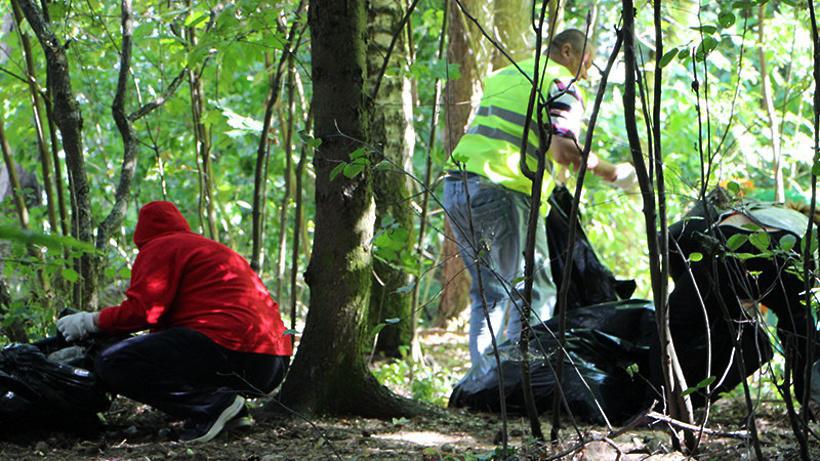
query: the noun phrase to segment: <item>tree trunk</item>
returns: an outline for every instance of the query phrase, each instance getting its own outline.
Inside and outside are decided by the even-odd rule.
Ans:
[[[384,219],[390,217],[393,221],[392,228],[401,232],[390,232],[391,236],[404,238],[403,251],[396,254],[400,257],[405,251],[412,251],[414,239],[414,223],[412,210],[410,206],[410,187],[408,174],[412,174],[410,159],[414,148],[415,134],[412,123],[412,103],[411,86],[407,74],[408,51],[406,41],[406,34],[399,33],[398,39],[389,58],[388,69],[402,68],[399,72],[387,72],[383,77],[377,93],[373,101],[374,109],[371,113],[370,130],[372,143],[380,152],[373,161],[377,163],[382,159],[388,160],[393,167],[373,173],[373,189],[376,206],[376,229],[379,230]],[[371,327],[388,319],[399,319],[398,323],[388,325],[380,331],[375,348],[377,352],[393,357],[401,357],[400,348],[411,344],[414,333],[411,291],[398,289],[410,284],[409,273],[399,268],[401,261],[386,261],[374,260],[374,279],[372,283],[369,314]],[[403,3],[392,0],[371,0],[368,16],[368,38],[367,59],[369,87],[374,86],[389,47],[406,11]]]
[[[759,6],[759,20],[758,24],[759,42],[758,50],[762,105],[764,106],[767,118],[770,137],[770,142],[772,153],[774,188],[775,193],[774,200],[782,203],[785,199],[785,192],[782,163],[779,123],[774,105],[772,91],[770,83],[764,46],[765,41],[765,3]]]
[[[311,300],[301,343],[281,393],[285,405],[298,411],[312,413],[356,414],[373,417],[386,417],[417,414],[418,408],[412,402],[400,400],[379,384],[367,370],[363,355],[363,345],[366,340],[366,317],[372,280],[371,242],[375,217],[375,210],[369,173],[365,171],[351,178],[341,174],[331,181],[330,173],[339,163],[350,161],[350,153],[360,147],[359,140],[369,141],[368,112],[365,90],[367,79],[366,56],[366,0],[310,0],[309,23],[312,39],[312,69],[315,109],[315,133],[322,142],[314,159],[316,174],[316,209],[313,251],[305,277],[311,291]]]
[[[479,104],[482,92],[481,79],[491,70],[489,65],[491,50],[482,45],[483,41],[477,28],[468,22],[458,7],[451,2],[448,11],[448,62],[459,65],[461,75],[459,79],[447,81],[445,92],[445,109],[447,113],[445,120],[444,150],[449,156],[467,129],[471,114]],[[457,316],[470,304],[469,291],[471,281],[462,261],[448,221],[445,225],[445,236],[442,251],[442,267],[440,279],[443,286],[437,315],[433,325],[444,328],[449,320]],[[486,9],[486,3],[479,0],[461,1],[467,10],[479,15],[484,22],[489,15]]]
[[[31,45],[28,34],[22,27],[23,16],[17,1],[11,1],[14,20],[17,27],[26,66],[26,74],[32,105],[35,131],[43,178],[43,186],[46,193],[48,218],[51,232],[56,234],[58,230],[58,224],[55,209],[55,202],[52,185],[52,166],[44,134],[45,133],[40,95],[37,88],[35,71]]]
[[[71,183],[75,236],[82,241],[91,243],[93,239],[92,232],[92,215],[84,159],[82,136],[83,119],[72,89],[67,58],[64,47],[50,29],[42,11],[33,0],[19,0],[21,9],[44,50],[47,66],[47,88],[53,104],[52,109],[55,123],[60,131]],[[93,304],[96,285],[96,281],[93,275],[93,255],[85,254],[79,258],[78,271],[82,278],[81,289],[77,301],[83,308],[89,308]]]
[[[494,0],[494,34],[510,56],[517,61],[528,58],[532,55],[532,47],[529,42],[532,34],[531,22],[523,18],[530,18],[532,6],[532,0]],[[497,49],[493,49],[492,64],[494,70],[512,64]],[[550,7],[556,3],[552,0]]]

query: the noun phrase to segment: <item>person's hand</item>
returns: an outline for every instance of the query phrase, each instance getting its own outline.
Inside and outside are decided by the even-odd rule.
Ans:
[[[92,333],[100,331],[95,322],[95,314],[87,312],[80,312],[57,319],[57,329],[65,338],[69,342],[75,342],[83,339]]]
[[[614,178],[612,182],[613,185],[625,191],[633,191],[638,185],[638,180],[634,166],[628,163],[619,163],[614,166]]]

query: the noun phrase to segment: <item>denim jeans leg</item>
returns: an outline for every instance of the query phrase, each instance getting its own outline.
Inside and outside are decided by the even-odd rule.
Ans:
[[[491,349],[492,338],[484,310],[485,300],[494,334],[499,339],[503,338],[505,329],[504,320],[509,320],[510,296],[517,296],[511,282],[516,276],[521,263],[520,230],[520,218],[513,199],[516,193],[492,184],[483,178],[472,176],[465,181],[460,178],[448,178],[445,182],[444,206],[447,211],[465,265],[472,277],[470,323],[470,352],[472,366],[483,372],[494,368],[494,357],[485,353]],[[483,299],[479,284],[479,276],[483,286]]]

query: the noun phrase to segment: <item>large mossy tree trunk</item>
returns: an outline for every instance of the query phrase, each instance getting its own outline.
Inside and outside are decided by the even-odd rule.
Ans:
[[[402,252],[411,252],[415,241],[413,212],[410,206],[410,186],[408,174],[412,174],[410,160],[415,142],[413,123],[412,90],[407,71],[409,66],[406,33],[401,32],[392,51],[388,67],[373,101],[374,108],[370,122],[371,139],[378,152],[374,164],[385,158],[394,167],[373,172],[373,189],[376,206],[376,231],[385,233],[390,239],[391,246],[401,244],[403,251],[389,251],[384,254],[384,260],[373,259],[374,278],[371,291],[370,310],[370,324],[372,328],[388,319],[399,319],[398,323],[386,325],[378,335],[375,352],[392,357],[401,357],[401,348],[410,346],[414,333],[412,290],[399,290],[411,283],[409,273],[401,269]],[[407,11],[403,3],[392,0],[371,0],[368,15],[368,44],[367,49],[368,89],[372,91],[393,37]],[[403,69],[396,73],[395,68]]]
[[[309,18],[312,40],[312,75],[314,87],[315,135],[321,142],[314,159],[316,175],[316,208],[313,250],[305,277],[310,289],[310,305],[301,343],[281,393],[282,402],[290,408],[307,413],[353,414],[372,417],[386,417],[417,414],[418,407],[411,402],[399,399],[378,383],[367,369],[362,351],[366,336],[366,317],[372,280],[371,240],[375,221],[375,209],[370,178],[367,171],[350,178],[340,175],[331,181],[330,173],[339,163],[350,161],[350,153],[369,140],[369,113],[365,91],[367,80],[366,51],[367,0],[311,0]]]

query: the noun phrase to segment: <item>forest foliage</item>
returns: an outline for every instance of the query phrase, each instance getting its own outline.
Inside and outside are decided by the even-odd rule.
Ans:
[[[75,262],[90,253],[99,261],[96,306],[119,303],[137,250],[131,242],[139,206],[151,200],[173,200],[198,232],[222,242],[253,260],[254,216],[261,217],[261,246],[257,269],[284,311],[285,323],[300,330],[310,300],[303,274],[309,262],[315,223],[313,151],[322,144],[311,135],[311,43],[303,1],[266,0],[133,2],[133,56],[127,82],[126,114],[133,114],[155,101],[158,107],[132,121],[136,144],[136,167],[123,221],[101,246],[79,241],[70,221],[76,215],[65,153],[53,123],[37,123],[33,92],[46,99],[46,59],[29,24],[13,11],[14,1],[0,3],[0,130],[13,162],[37,177],[37,190],[28,189],[26,230],[11,194],[0,205],[0,237],[3,241],[2,280],[10,296],[3,307],[1,343],[11,340],[9,327],[21,325],[30,338],[51,333],[57,313],[64,307],[81,307],[75,288],[82,276]],[[663,3],[664,54],[661,120],[670,223],[703,191],[719,184],[738,194],[766,200],[783,199],[808,203],[810,176],[819,169],[814,163],[813,130],[814,96],[812,36],[805,4],[796,0],[700,2],[686,0]],[[439,276],[445,235],[439,183],[448,166],[444,114],[435,111],[436,81],[456,82],[466,70],[437,55],[446,5],[453,11],[473,8],[478,21],[492,15],[493,2],[450,2],[419,0],[402,31],[410,53],[387,61],[385,77],[411,80],[413,152],[406,165],[378,159],[379,145],[365,144],[331,172],[333,178],[392,172],[407,175],[414,220],[411,228],[390,216],[382,216],[373,231],[373,258],[411,277],[400,293],[418,292],[415,307],[421,329],[437,321],[440,292],[448,282]],[[95,229],[114,206],[123,159],[123,141],[111,110],[118,84],[122,43],[120,2],[55,0],[43,2],[56,38],[64,46],[74,92],[82,115],[85,170],[88,178],[91,220]],[[585,230],[600,256],[619,277],[637,279],[639,297],[652,297],[640,196],[609,188],[594,177],[588,179],[581,202]],[[592,151],[613,163],[631,160],[623,113],[624,65],[619,61],[611,75],[593,139]],[[621,1],[562,1],[563,25],[585,29],[588,16],[598,67],[603,68],[621,24]],[[413,396],[442,405],[455,376],[452,372],[420,367],[410,361],[398,361],[376,371],[384,383],[414,375]],[[645,94],[652,94],[655,56],[653,21],[649,2],[636,3],[637,56]],[[260,152],[264,152],[264,199],[255,206],[254,187]],[[489,47],[480,30],[470,24],[470,53],[480,54]],[[423,182],[428,157],[432,160],[431,201],[422,215]],[[411,318],[377,319],[371,338]],[[591,82],[582,83],[590,102],[598,86],[596,71]],[[529,24],[531,12],[527,6],[512,16]],[[424,242],[416,243],[421,215],[425,220]],[[63,215],[57,196],[65,196]]]

